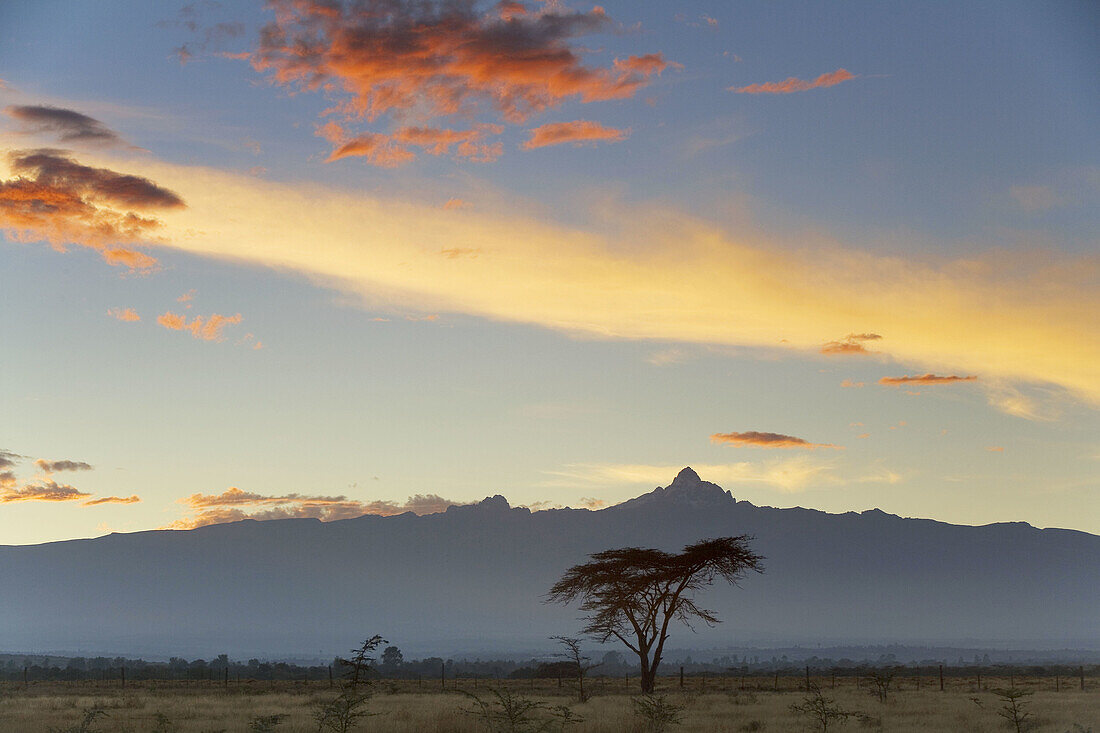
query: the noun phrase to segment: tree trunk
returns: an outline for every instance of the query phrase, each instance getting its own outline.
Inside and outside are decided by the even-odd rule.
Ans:
[[[655,690],[655,670],[644,670],[641,676],[641,690],[643,694],[653,694]]]

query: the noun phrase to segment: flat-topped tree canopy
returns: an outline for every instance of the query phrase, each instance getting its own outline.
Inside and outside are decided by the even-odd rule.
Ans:
[[[616,637],[640,658],[642,692],[651,693],[671,620],[676,619],[691,627],[692,620],[698,619],[710,625],[720,622],[714,612],[698,605],[693,594],[721,578],[734,585],[749,572],[763,572],[762,557],[749,549],[750,536],[743,535],[703,540],[685,547],[681,553],[633,547],[608,550],[592,554],[589,562],[570,567],[550,591],[546,601],[567,604],[580,599],[582,610],[588,612],[584,633],[592,634],[604,642]]]

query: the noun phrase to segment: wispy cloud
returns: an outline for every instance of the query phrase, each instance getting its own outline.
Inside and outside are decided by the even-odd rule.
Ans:
[[[740,485],[762,484],[784,493],[797,493],[812,487],[836,486],[842,481],[836,473],[836,463],[816,460],[804,455],[791,458],[770,460],[761,462],[743,462],[728,464],[693,464],[700,477],[728,488]],[[668,484],[684,466],[678,465],[631,464],[571,464],[560,470],[545,472],[554,478],[542,482],[542,486],[567,488],[624,485],[642,485],[650,487]]]
[[[441,209],[435,198],[423,204],[313,185],[300,187],[209,169],[179,166],[143,159],[137,171],[180,192],[191,206],[165,213],[164,244],[196,255],[273,267],[304,274],[317,283],[360,296],[368,307],[459,313],[537,325],[591,337],[772,348],[782,339],[793,354],[821,348],[821,333],[846,333],[852,322],[874,323],[877,333],[888,334],[890,355],[896,362],[1018,381],[1054,383],[1100,405],[1100,327],[1090,315],[1100,309],[1100,291],[1093,286],[1100,264],[1095,256],[1052,255],[1004,257],[996,252],[970,254],[964,259],[882,257],[803,232],[794,240],[729,231],[674,210],[602,202],[593,225],[565,225],[486,206],[460,216]],[[447,248],[482,248],[494,256],[451,259],[438,255]],[[989,329],[988,303],[997,301],[1001,320],[1012,328]],[[375,244],[366,252],[358,234],[365,219],[371,221]]]
[[[832,72],[823,74],[811,81],[790,77],[781,82],[756,83],[741,87],[732,86],[727,89],[738,93],[755,94],[783,94],[806,91],[811,89],[834,86],[848,80],[857,78],[857,76],[842,68]]]
[[[811,450],[819,448],[840,449],[844,447],[830,444],[813,443],[797,437],[769,432],[747,431],[745,432],[715,433],[710,436],[712,442],[744,446],[785,449],[806,449]]]
[[[929,373],[921,375],[893,377],[887,376],[883,377],[879,380],[879,384],[896,387],[907,385],[932,386],[943,385],[961,382],[977,381],[977,376],[963,376],[951,375],[941,376]]]
[[[319,134],[337,145],[328,158],[330,162],[349,157],[363,157],[371,164],[385,168],[394,168],[414,160],[416,155],[412,148],[420,148],[422,152],[435,156],[452,155],[456,158],[481,163],[491,162],[502,154],[504,145],[500,142],[485,142],[486,135],[499,135],[504,129],[498,125],[480,125],[472,129],[462,130],[422,127],[405,127],[390,135],[378,133],[364,133],[353,136],[349,135],[343,126],[331,122],[319,128]]]
[[[140,496],[132,495],[127,497],[110,496],[87,500],[81,503],[84,506],[96,506],[106,504],[131,504],[141,502]]]
[[[881,335],[873,333],[851,333],[841,340],[827,342],[820,348],[820,353],[828,355],[863,355],[873,353],[866,348],[866,342],[883,339]]]
[[[53,133],[60,143],[70,144],[127,145],[116,132],[110,129],[100,121],[74,110],[42,105],[13,105],[4,109],[5,114],[21,123],[23,134]]]
[[[7,469],[15,466],[18,461],[25,457],[10,451],[0,449],[0,469]]]
[[[223,341],[223,331],[226,326],[240,324],[243,318],[239,313],[232,316],[224,316],[216,313],[206,318],[197,315],[189,322],[186,316],[169,311],[157,317],[157,323],[166,329],[190,332],[194,338],[207,341]]]
[[[544,124],[529,131],[529,139],[520,146],[529,150],[549,146],[570,143],[576,145],[593,144],[597,142],[619,142],[629,137],[631,131],[607,127],[597,122],[585,120]]]

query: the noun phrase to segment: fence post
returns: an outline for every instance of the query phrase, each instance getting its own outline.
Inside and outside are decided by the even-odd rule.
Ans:
[[[329,687],[333,687],[333,679],[332,666],[328,664],[328,681]]]
[[[810,690],[810,672],[808,664],[805,668],[806,690],[808,693]]]
[[[229,674],[229,670],[228,665],[224,669],[224,688],[228,691]]]
[[[24,687],[27,688],[28,684],[28,667],[24,665],[23,671],[23,675]]]
[[[774,682],[773,689],[774,691],[778,691],[778,682],[779,674],[778,670],[777,670],[774,675]]]
[[[680,688],[684,688],[684,667],[681,665],[679,669],[679,684]]]
[[[1080,683],[1080,687],[1081,691],[1085,691],[1085,679],[1084,675],[1083,666],[1080,666],[1079,669]]]
[[[125,667],[123,666],[120,668],[121,672],[121,688],[125,688],[126,684]]]
[[[445,691],[445,662],[441,664],[441,690]]]

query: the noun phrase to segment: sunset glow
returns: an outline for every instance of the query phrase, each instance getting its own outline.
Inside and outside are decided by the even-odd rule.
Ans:
[[[685,465],[754,504],[893,513],[972,524],[1015,520],[1100,533],[1100,171],[1094,43],[1067,17],[1027,4],[935,8],[800,6],[786,23],[764,6],[544,2],[360,3],[297,1],[158,4],[109,1],[58,11],[49,4],[17,3],[0,11],[0,310],[7,348],[0,398],[0,544],[24,544],[157,528],[183,529],[240,520],[438,513],[501,492],[516,506],[604,508],[664,484]]]

